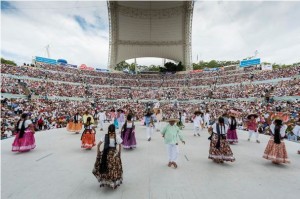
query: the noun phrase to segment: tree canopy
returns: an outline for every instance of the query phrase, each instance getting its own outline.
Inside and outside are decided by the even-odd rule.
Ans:
[[[16,66],[18,65],[13,61],[11,60],[7,60],[1,57],[1,64],[6,64]]]

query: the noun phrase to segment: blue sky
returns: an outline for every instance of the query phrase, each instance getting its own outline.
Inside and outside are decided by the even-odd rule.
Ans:
[[[88,66],[106,68],[108,59],[109,41],[109,29],[107,7],[106,1],[94,2],[82,2],[78,1],[60,2],[13,2],[1,1],[1,56],[17,61],[17,63],[30,62],[33,56],[46,56],[45,46],[50,45],[50,56],[56,59],[63,58],[74,64],[87,64]],[[263,61],[282,63],[292,63],[300,61],[300,2],[227,2],[221,1],[207,2],[197,1],[194,8],[192,41],[193,57],[194,62],[201,60],[238,60],[253,55],[256,49]],[[137,60],[139,64],[161,64],[161,59],[146,58]]]

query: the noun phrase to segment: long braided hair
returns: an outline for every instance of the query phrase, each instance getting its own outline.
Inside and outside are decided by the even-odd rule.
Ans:
[[[109,134],[113,133],[114,135],[115,147],[116,145],[116,140],[115,125],[111,124],[108,128],[108,132],[105,136],[104,143],[104,147],[102,155],[102,157],[100,165],[99,171],[101,174],[109,172],[108,171],[107,156],[108,156],[110,140],[109,136],[110,136]]]
[[[278,119],[274,121],[275,125],[274,136],[274,143],[279,144],[281,143],[281,139],[280,130],[282,126],[283,125],[282,120],[278,120]]]
[[[28,115],[25,113],[24,112],[21,116],[21,118],[18,122],[16,128],[17,131],[20,131],[19,136],[19,138],[23,138],[25,131],[25,122]],[[19,130],[19,125],[22,120],[23,120],[22,124],[20,129]]]

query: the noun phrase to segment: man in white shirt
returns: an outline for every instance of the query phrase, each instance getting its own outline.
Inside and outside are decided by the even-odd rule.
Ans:
[[[101,110],[98,114],[98,116],[97,114],[99,122],[100,128],[101,132],[102,131],[104,127],[104,121],[106,120],[106,116],[105,111]]]
[[[209,126],[210,114],[208,110],[207,110],[204,116],[204,121],[205,127],[208,127]]]
[[[199,111],[197,111],[193,114],[195,114],[195,116],[193,120],[194,124],[194,136],[196,136],[196,133],[199,137],[200,135],[200,130],[202,129],[201,125],[203,124],[203,120],[201,116],[200,117],[201,112]]]

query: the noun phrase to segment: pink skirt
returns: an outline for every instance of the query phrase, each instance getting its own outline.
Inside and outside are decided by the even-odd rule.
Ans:
[[[26,129],[24,134],[22,138],[19,138],[19,131],[17,134],[12,145],[12,151],[15,152],[25,152],[35,148],[36,147],[35,142],[34,133],[30,130]]]
[[[238,143],[238,139],[236,130],[232,130],[228,129],[227,134],[227,141],[231,143]]]

